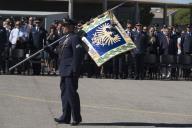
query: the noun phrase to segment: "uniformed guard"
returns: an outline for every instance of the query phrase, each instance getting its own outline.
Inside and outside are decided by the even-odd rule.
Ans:
[[[187,32],[183,35],[182,40],[181,46],[182,48],[182,53],[184,54],[188,54],[188,55],[192,54],[192,25],[188,25],[187,28]]]
[[[70,124],[72,125],[78,125],[82,120],[80,112],[80,102],[79,95],[77,91],[78,87],[78,82],[80,67],[81,62],[82,58],[81,53],[82,55],[82,48],[81,41],[78,35],[74,33],[75,23],[73,20],[69,19],[64,19],[64,28],[65,38],[60,42],[59,47],[59,70],[61,78],[60,85],[61,93],[61,97],[63,114],[59,118],[55,118],[55,122],[69,124],[71,120],[71,114],[74,121]]]
[[[0,72],[1,74],[1,69],[2,69],[4,73],[5,71],[5,58],[3,54],[5,50],[5,46],[7,42],[7,37],[6,30],[3,26],[3,20],[0,16]]]
[[[30,47],[31,53],[34,53],[41,49],[45,45],[46,41],[46,31],[42,26],[41,22],[43,22],[39,19],[35,19],[34,21],[35,25],[36,26],[32,27],[31,32],[29,35]],[[42,57],[41,55],[43,54],[41,54],[37,56],[32,59],[32,65],[33,71],[33,75],[40,75],[41,73],[41,61]]]

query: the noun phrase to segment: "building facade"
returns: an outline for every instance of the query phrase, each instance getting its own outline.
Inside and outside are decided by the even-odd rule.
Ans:
[[[5,0],[7,1],[0,4],[0,10],[4,10],[33,11],[39,11],[60,12],[68,12],[69,16],[77,20],[82,20],[86,21],[90,19],[95,17],[108,9],[109,9],[123,2],[125,2],[125,0],[24,0],[17,0],[13,1],[9,0]],[[190,0],[181,0],[183,1],[177,0],[127,0],[127,3],[122,6],[119,8],[117,8],[114,12],[120,21],[124,21],[128,19],[132,21],[133,23],[140,22],[140,8],[143,6],[150,5],[148,6],[162,8],[163,10],[163,19],[164,19],[162,24],[166,24],[167,22],[166,18],[167,16],[167,8],[175,8],[179,7],[192,8],[192,4],[190,4]],[[192,20],[192,15],[191,17],[191,22]]]

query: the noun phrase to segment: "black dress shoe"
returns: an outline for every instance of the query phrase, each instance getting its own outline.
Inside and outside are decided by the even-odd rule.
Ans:
[[[63,119],[59,118],[54,118],[54,121],[58,123],[66,124],[70,124],[70,121],[67,121]]]
[[[79,125],[81,121],[77,122],[79,121],[73,121],[71,124],[71,126],[75,126]]]

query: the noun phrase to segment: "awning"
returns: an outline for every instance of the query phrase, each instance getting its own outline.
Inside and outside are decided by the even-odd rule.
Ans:
[[[16,11],[4,10],[0,10],[0,15],[4,15],[9,16],[9,15],[14,16],[42,16],[43,17],[51,15],[56,15],[63,14],[64,14],[64,15],[69,13],[67,12],[49,12],[35,11]]]
[[[180,6],[184,6],[189,7],[187,6],[192,6],[192,0],[107,0],[107,2],[125,2],[123,1],[134,2],[144,3],[155,4],[159,4],[163,5],[161,4],[173,5],[173,6],[175,5]],[[100,3],[104,0],[75,0],[73,1],[78,2],[82,3],[80,2],[95,3]]]

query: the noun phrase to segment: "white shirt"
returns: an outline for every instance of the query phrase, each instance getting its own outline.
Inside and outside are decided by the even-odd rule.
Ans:
[[[125,30],[128,36],[131,36],[131,30],[125,29],[127,30]]]
[[[11,32],[9,38],[9,42],[10,40],[11,44],[16,44],[17,40],[19,37],[23,38],[24,41],[26,39],[26,35],[24,31],[22,29],[14,28]]]
[[[181,38],[180,36],[177,40],[177,42],[180,46],[181,42]]]
[[[181,38],[180,36],[177,40],[177,43],[180,47],[181,43]],[[178,52],[177,53],[178,55],[181,54],[181,50],[182,49],[178,48]]]

